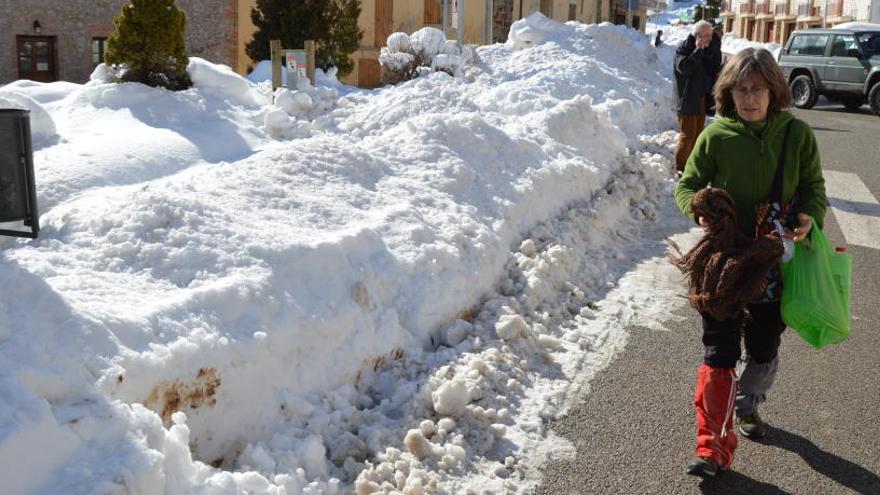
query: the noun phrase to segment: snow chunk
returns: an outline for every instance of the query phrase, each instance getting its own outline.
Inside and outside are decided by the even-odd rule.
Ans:
[[[450,326],[446,328],[443,337],[443,343],[449,347],[454,347],[468,335],[473,332],[473,325],[466,321],[458,319]]]
[[[277,91],[275,99],[275,106],[282,109],[290,115],[311,111],[314,107],[314,102],[311,96],[307,93],[303,91],[293,91],[282,88]]]
[[[530,335],[531,331],[528,324],[522,316],[517,314],[513,315],[504,315],[500,316],[498,321],[495,326],[496,333],[500,339],[507,341],[513,340],[519,337]]]
[[[543,43],[553,38],[554,34],[564,28],[564,25],[550,19],[538,11],[528,16],[513,23],[510,28],[507,42],[508,46],[518,49],[526,48]]]
[[[253,83],[233,71],[230,67],[220,64],[215,64],[197,57],[189,57],[189,63],[187,67],[187,71],[195,87],[204,92],[221,95],[246,105],[257,104],[264,104],[266,101],[253,92]]]
[[[463,380],[455,379],[444,383],[435,391],[432,394],[434,409],[439,415],[457,417],[463,414],[469,401],[469,390],[467,385]]]
[[[430,457],[436,456],[438,446],[427,439],[421,429],[410,429],[404,439],[404,444],[409,452],[410,452],[417,458],[421,460]],[[442,448],[440,448],[440,452],[442,452]]]
[[[284,109],[277,108],[267,112],[264,119],[264,124],[267,131],[272,135],[277,137],[282,135],[293,126],[288,114]]]
[[[527,239],[521,242],[520,248],[520,252],[524,255],[531,258],[537,254],[537,249],[535,243],[532,239]]]
[[[89,80],[89,84],[106,84],[114,82],[115,76],[113,71],[106,63],[100,63],[95,68],[90,75]]]

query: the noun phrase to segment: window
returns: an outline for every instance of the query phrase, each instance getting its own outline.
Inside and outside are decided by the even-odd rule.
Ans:
[[[828,41],[829,35],[799,35],[793,39],[788,54],[797,55],[823,56]]]
[[[869,54],[880,54],[880,32],[867,32],[865,33],[859,33],[857,36],[863,50]]]
[[[858,52],[858,48],[854,37],[849,35],[845,36],[838,35],[834,37],[831,56],[836,57],[843,57],[852,56],[849,50],[856,50],[856,55]]]
[[[91,40],[92,61],[93,65],[97,66],[99,64],[104,62],[104,57],[106,53],[107,42],[107,38],[96,37]]]

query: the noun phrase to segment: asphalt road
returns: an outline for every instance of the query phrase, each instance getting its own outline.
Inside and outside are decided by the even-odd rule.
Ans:
[[[536,492],[542,494],[851,494],[880,494],[880,287],[880,250],[850,245],[855,258],[852,295],[852,336],[845,342],[819,350],[812,349],[790,329],[785,332],[780,352],[781,368],[769,400],[760,409],[770,429],[767,438],[759,443],[741,438],[732,470],[712,480],[703,480],[685,474],[685,464],[692,458],[695,440],[695,422],[692,402],[697,369],[702,356],[700,321],[689,307],[680,311],[686,320],[667,322],[668,332],[633,327],[627,347],[591,384],[589,392],[567,416],[549,425],[557,435],[567,438],[577,449],[576,459],[551,461],[543,470],[544,482]],[[824,100],[811,111],[795,110],[795,114],[812,125],[819,140],[824,169],[856,174],[876,198],[880,198],[880,119],[863,107],[861,113],[848,113]],[[844,235],[833,213],[828,212],[825,231],[833,243],[844,243]],[[880,217],[880,208],[872,208],[869,213]]]

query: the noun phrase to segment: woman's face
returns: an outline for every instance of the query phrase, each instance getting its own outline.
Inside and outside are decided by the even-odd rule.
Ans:
[[[769,87],[766,80],[757,72],[753,72],[749,77],[739,84],[735,86],[731,90],[737,113],[742,120],[746,122],[760,122],[766,120],[770,101]]]

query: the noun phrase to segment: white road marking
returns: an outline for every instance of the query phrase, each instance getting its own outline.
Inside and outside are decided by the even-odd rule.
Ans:
[[[856,174],[827,170],[823,170],[826,192],[831,208],[848,244],[880,249],[880,204],[867,187]]]

